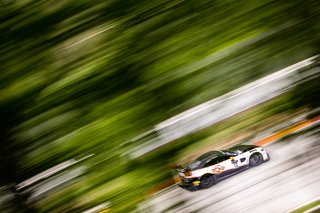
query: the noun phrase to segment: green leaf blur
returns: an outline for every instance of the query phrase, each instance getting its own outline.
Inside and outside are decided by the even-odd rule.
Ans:
[[[170,179],[172,174],[168,166],[172,162],[176,161],[205,144],[222,140],[237,132],[260,127],[270,116],[284,116],[302,109],[308,100],[291,101],[290,96],[284,96],[255,110],[218,126],[181,139],[142,158],[131,161],[123,154],[137,144],[122,145],[127,141],[138,135],[151,129],[154,125],[183,111],[269,74],[318,53],[320,17],[320,3],[315,0],[276,1],[194,0],[117,0],[105,1],[73,0],[55,1],[33,0],[23,1],[5,0],[0,3],[0,69],[0,102],[1,148],[0,152],[1,185],[12,186],[62,162],[95,154],[71,168],[85,166],[86,171],[67,184],[50,191],[49,195],[28,203],[28,196],[10,187],[15,197],[14,202],[8,209],[48,212],[79,212],[106,201],[111,203],[111,211],[119,212],[133,210],[154,188]],[[250,117],[245,124],[245,115]],[[281,107],[274,108],[279,102]]]

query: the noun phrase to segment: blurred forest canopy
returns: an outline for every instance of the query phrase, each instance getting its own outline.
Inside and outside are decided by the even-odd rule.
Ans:
[[[0,155],[1,185],[16,184],[66,160],[96,154],[86,162],[88,169],[76,182],[31,205],[39,211],[60,212],[64,210],[79,211],[104,201],[111,201],[114,210],[122,211],[133,206],[149,187],[171,174],[163,169],[173,156],[169,150],[164,157],[158,156],[155,161],[139,165],[131,164],[122,157],[122,143],[149,129],[154,125],[180,112],[223,94],[282,68],[319,53],[320,9],[318,0],[296,0],[292,1],[276,0],[257,1],[215,0],[115,0],[105,1],[71,0],[56,1],[48,0],[5,0],[0,2],[0,56],[0,99],[1,151]],[[16,208],[25,209],[27,196],[11,188],[16,197]]]

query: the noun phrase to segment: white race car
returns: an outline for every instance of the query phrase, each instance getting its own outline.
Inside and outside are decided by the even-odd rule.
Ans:
[[[229,177],[251,167],[257,166],[264,162],[268,161],[270,158],[264,147],[257,146],[253,145],[237,145],[227,150],[215,151],[211,151],[204,154],[199,157],[194,161],[184,167],[180,166],[178,170],[181,181],[179,185],[181,187],[188,190],[191,190],[195,188],[208,188],[210,187],[219,181]]]

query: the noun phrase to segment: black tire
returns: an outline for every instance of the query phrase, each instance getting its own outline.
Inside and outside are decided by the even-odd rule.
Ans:
[[[215,184],[216,181],[215,176],[211,175],[205,175],[201,178],[200,182],[200,186],[203,188],[208,188]]]
[[[252,167],[260,165],[263,161],[263,158],[261,154],[259,153],[255,153],[251,155],[249,161],[249,166]]]

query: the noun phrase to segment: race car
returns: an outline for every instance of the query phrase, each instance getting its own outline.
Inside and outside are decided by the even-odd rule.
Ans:
[[[264,162],[268,161],[270,159],[269,155],[264,147],[253,145],[238,145],[226,150],[216,151],[210,151],[202,155],[195,160],[190,163],[186,166],[181,166],[178,168],[179,174],[181,181],[179,185],[181,187],[188,190],[199,188],[208,188],[210,187],[219,181],[227,178],[251,167],[257,166]]]

